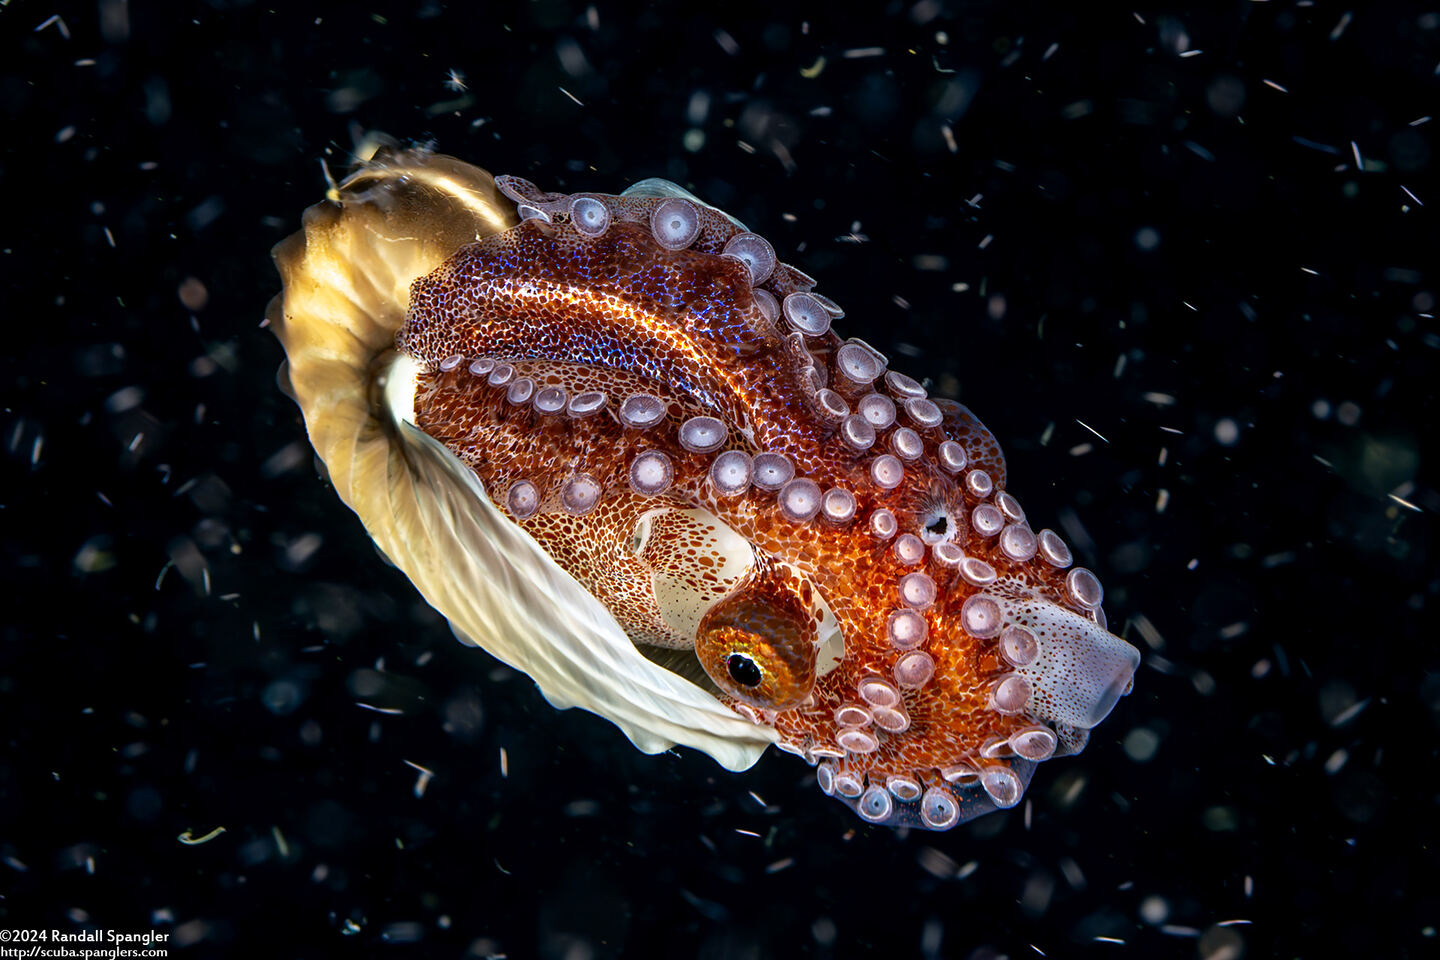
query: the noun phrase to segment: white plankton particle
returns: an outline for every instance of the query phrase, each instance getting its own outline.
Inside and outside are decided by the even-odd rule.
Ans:
[[[405,764],[418,772],[418,776],[413,788],[413,793],[416,798],[422,798],[429,783],[435,774],[427,768],[408,760],[402,760]]]

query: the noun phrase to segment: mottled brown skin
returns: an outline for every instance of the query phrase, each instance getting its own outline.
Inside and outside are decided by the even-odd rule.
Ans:
[[[960,606],[977,589],[930,558],[910,567],[869,530],[867,519],[877,507],[894,511],[901,532],[922,535],[937,513],[946,513],[948,538],[994,567],[1002,580],[1086,616],[1063,589],[1063,572],[1037,558],[1016,564],[972,530],[967,517],[979,500],[936,462],[935,449],[947,437],[964,443],[972,469],[983,468],[1003,491],[1005,467],[994,437],[959,404],[943,404],[944,424],[926,430],[899,417],[925,440],[925,456],[905,463],[904,481],[891,491],[872,483],[868,464],[888,448],[889,429],[863,454],[846,448],[816,410],[797,342],[829,383],[838,380],[831,361],[842,341],[832,332],[816,339],[782,334],[757,305],[744,264],[718,253],[737,226],[710,210],[699,239],[688,250],[668,251],[656,243],[644,221],[649,201],[610,197],[618,218],[599,239],[582,236],[559,215],[552,224],[535,220],[462,249],[432,274],[414,282],[411,309],[396,343],[426,369],[416,399],[417,423],[469,464],[502,510],[510,484],[525,478],[545,494],[541,511],[520,523],[548,552],[611,610],[636,643],[688,648],[695,637],[676,636],[662,621],[646,585],[654,568],[685,569],[706,585],[705,552],[672,547],[664,557],[636,557],[630,549],[644,514],[662,507],[706,509],[746,539],[770,568],[781,564],[828,602],[846,639],[843,662],[817,679],[807,697],[785,697],[761,710],[731,698],[738,711],[779,731],[781,746],[810,758],[845,757],[850,770],[879,784],[891,773],[939,783],[938,771],[962,762],[983,763],[981,749],[1034,721],[990,709],[990,687],[1000,670],[994,640],[975,640],[960,628]],[[877,751],[847,754],[836,742],[835,710],[857,700],[856,683],[870,676],[889,677],[899,653],[887,641],[886,617],[901,606],[896,587],[904,573],[927,571],[938,585],[938,600],[924,612],[930,630],[924,648],[936,662],[933,680],[903,695],[911,726],[899,735],[880,734]],[[679,445],[677,431],[685,416],[716,415],[730,427],[727,449],[783,452],[795,462],[796,476],[852,491],[859,505],[853,522],[791,521],[776,506],[776,495],[752,487],[739,497],[721,497],[707,475],[716,453],[692,454]],[[480,356],[514,361],[523,375],[606,392],[611,400],[602,412],[579,421],[507,403],[504,390],[468,372],[466,364]],[[674,465],[675,485],[658,498],[635,494],[627,481],[628,466],[638,453],[664,451]],[[616,418],[617,404],[634,391],[667,398],[671,416],[650,430],[629,429]],[[606,491],[598,508],[582,517],[564,513],[556,491],[577,471],[596,476]],[[784,609],[768,627],[742,602],[726,628],[748,623],[789,649],[803,626],[798,605]],[[783,265],[763,287],[777,294],[809,289],[809,278]],[[456,354],[467,358],[455,370],[438,373],[439,362]],[[677,521],[663,535],[683,544],[687,529]],[[708,582],[718,599],[728,584]]]

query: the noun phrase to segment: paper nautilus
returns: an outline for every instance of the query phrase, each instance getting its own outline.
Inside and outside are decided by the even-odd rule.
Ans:
[[[1000,445],[966,407],[928,392],[870,345],[837,332],[844,311],[758,234],[670,182],[646,179],[620,194],[555,193],[421,149],[381,151],[305,214],[303,229],[274,250],[285,287],[267,313],[288,357],[281,375],[333,484],[384,553],[463,637],[530,676],[556,707],[582,707],[614,722],[646,753],[681,744],[707,752],[728,769],[748,768],[771,743],[815,765],[819,786],[871,822],[944,829],[1020,800],[1036,763],[1077,751],[1131,685],[1139,651],[1107,631],[1101,584],[1052,529],[1036,529],[1010,492]]]

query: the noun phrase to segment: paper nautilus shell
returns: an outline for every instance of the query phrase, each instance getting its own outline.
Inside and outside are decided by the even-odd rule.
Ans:
[[[556,707],[581,707],[613,722],[644,752],[682,745],[704,751],[728,769],[746,769],[772,744],[815,764],[819,785],[870,822],[943,829],[1020,800],[1037,762],[1076,752],[1131,685],[1139,651],[1106,630],[1101,584],[1052,529],[1037,528],[1010,492],[999,444],[964,405],[932,396],[872,346],[839,333],[844,311],[757,233],[667,181],[646,180],[619,194],[557,194],[424,150],[387,150],[363,165],[305,215],[303,230],[274,249],[284,288],[267,313],[288,357],[282,376],[335,489],[383,551],[462,637],[530,676]]]

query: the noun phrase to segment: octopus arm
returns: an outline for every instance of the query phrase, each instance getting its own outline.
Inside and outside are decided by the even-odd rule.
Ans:
[[[993,434],[966,405],[947,399],[936,401],[943,414],[943,429],[949,438],[958,442],[969,451],[969,467],[986,471],[997,489],[1004,489],[1007,481],[1007,469],[1004,454],[998,441]]]
[[[487,173],[448,158],[415,151],[385,154],[340,185],[333,200],[306,211],[304,231],[278,245],[274,255],[286,287],[266,314],[288,355],[287,383],[304,415],[309,435],[343,501],[354,510],[387,558],[405,570],[424,598],[451,622],[457,632],[533,678],[547,699],[559,707],[579,706],[611,720],[643,751],[655,753],[680,743],[705,751],[730,770],[748,768],[777,736],[772,729],[748,723],[698,687],[642,656],[605,607],[551,559],[535,541],[494,507],[475,475],[446,448],[412,425],[416,364],[394,352],[394,334],[404,320],[412,281],[432,271],[461,245],[510,228],[515,220]]]

